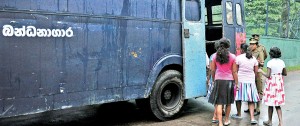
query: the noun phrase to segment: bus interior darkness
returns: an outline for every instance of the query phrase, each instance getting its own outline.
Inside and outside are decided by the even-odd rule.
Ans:
[[[206,0],[205,4],[206,8],[205,22],[206,34],[206,51],[208,55],[209,56],[215,52],[214,44],[217,40],[221,39],[223,35],[222,36],[223,31],[222,27],[222,10],[221,1],[223,0]]]

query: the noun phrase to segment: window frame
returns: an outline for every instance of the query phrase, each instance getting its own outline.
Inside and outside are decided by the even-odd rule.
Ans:
[[[185,0],[185,6],[184,4],[185,8],[185,18],[184,16],[185,20],[193,22],[198,22],[202,20],[202,19],[201,15],[202,17],[201,10],[201,1],[199,0]],[[198,4],[198,8],[197,12],[198,10],[198,15],[197,19],[198,19],[200,20],[195,20],[191,19],[193,20],[187,18],[187,3],[188,1],[193,2],[197,2]]]
[[[233,3],[230,1],[226,1],[225,7],[226,11],[225,9],[226,13],[226,23],[229,25],[233,25],[234,23],[233,18],[234,20],[233,15]],[[231,5],[232,6],[229,6],[229,2]],[[229,20],[230,18],[229,17],[231,16],[231,20]],[[228,8],[229,7],[231,8]]]
[[[242,8],[240,4],[238,2],[236,5],[236,21],[237,25],[243,26],[241,25],[243,25],[243,21]],[[239,6],[239,10],[238,8]]]

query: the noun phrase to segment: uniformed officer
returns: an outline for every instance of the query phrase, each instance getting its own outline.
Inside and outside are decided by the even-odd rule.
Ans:
[[[261,49],[264,53],[264,61],[267,57],[267,52],[264,46],[264,44],[263,46],[260,42],[259,44],[260,38],[261,37],[257,34],[253,34],[251,39],[257,40],[258,42],[258,47],[260,51]]]
[[[259,68],[263,69],[264,63],[265,58],[263,49],[266,49],[262,46],[264,45],[260,45],[258,40],[260,39],[258,38],[259,39],[251,38],[249,44],[250,42],[250,48],[252,52],[252,55],[258,60],[258,64]],[[258,76],[256,78],[256,85],[258,93],[259,93],[260,98],[261,100],[263,95],[262,82],[262,75],[261,73],[257,73]],[[260,114],[260,111],[261,101],[259,102],[257,102],[256,113],[254,114],[255,116]],[[250,110],[245,110],[245,112],[247,112]]]

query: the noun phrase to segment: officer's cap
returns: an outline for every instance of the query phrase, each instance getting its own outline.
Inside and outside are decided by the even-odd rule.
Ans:
[[[250,40],[249,44],[250,43],[251,44],[255,44],[259,42],[255,39],[251,39],[253,40]]]

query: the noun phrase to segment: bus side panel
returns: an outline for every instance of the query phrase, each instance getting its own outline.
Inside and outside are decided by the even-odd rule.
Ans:
[[[180,42],[181,38],[181,24],[177,23],[161,22],[134,22],[135,25],[140,23],[143,24],[139,27],[134,26],[134,29],[129,30],[130,34],[128,40],[130,44],[128,47],[128,51],[130,56],[127,63],[128,63],[127,78],[127,84],[124,89],[123,94],[124,99],[144,98],[145,90],[149,88],[144,85],[148,83],[147,80],[150,75],[149,74],[153,67],[154,63],[157,63],[160,58],[168,54],[181,54],[181,46]],[[170,64],[176,64],[179,62],[174,62]],[[163,64],[164,67],[168,64]],[[153,81],[157,80],[155,77]],[[139,87],[137,85],[143,85]]]
[[[164,0],[141,1],[137,0],[130,1],[124,0],[118,1],[114,0],[98,1],[94,0],[88,1],[83,0],[61,1],[44,1],[40,0],[22,1],[11,1],[0,2],[0,26],[9,25],[18,28],[33,26],[37,28],[50,29],[66,29],[71,28],[74,33],[74,37],[6,37],[0,34],[0,84],[0,117],[13,116],[23,114],[35,113],[55,109],[61,109],[78,106],[111,102],[137,98],[141,98],[145,95],[147,81],[150,71],[158,60],[162,57],[169,54],[181,54],[180,9],[180,1]]]
[[[150,74],[149,75],[146,87],[146,91],[144,97],[142,98],[147,98],[151,93],[152,88],[155,83],[156,79],[159,75],[159,74],[162,70],[165,67],[169,65],[173,65],[175,64],[181,67],[182,69],[183,60],[182,55],[178,54],[170,54],[172,55],[167,55],[163,57],[159,60],[157,61],[159,62],[155,63],[152,69]]]

